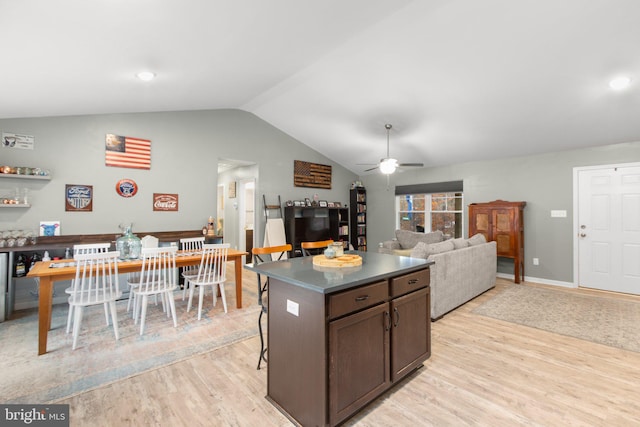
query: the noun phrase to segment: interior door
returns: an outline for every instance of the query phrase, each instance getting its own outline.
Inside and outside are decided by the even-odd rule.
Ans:
[[[577,217],[578,247],[578,286],[640,295],[640,166],[633,165],[617,167],[613,166],[597,169],[578,170],[578,213]]]

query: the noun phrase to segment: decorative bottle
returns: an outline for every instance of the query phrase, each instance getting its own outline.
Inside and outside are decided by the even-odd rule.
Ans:
[[[120,252],[119,258],[122,260],[128,260],[137,259],[140,257],[141,249],[141,240],[136,235],[132,234],[131,229],[131,224],[125,224],[120,226],[124,231],[124,234],[116,240],[116,250]]]

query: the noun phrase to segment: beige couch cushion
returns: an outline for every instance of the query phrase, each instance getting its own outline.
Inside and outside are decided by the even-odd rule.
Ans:
[[[443,233],[439,230],[434,232],[426,233],[417,232],[402,230],[397,229],[395,232],[397,241],[400,243],[402,249],[407,249],[414,248],[418,242],[422,242],[426,244],[437,243],[443,241]]]
[[[473,246],[485,243],[487,243],[485,236],[479,233],[478,233],[466,240],[469,244],[469,246]]]
[[[432,255],[454,250],[454,245],[451,240],[447,240],[442,242],[429,244],[425,244],[424,242],[418,242],[411,252],[411,257],[418,258],[423,258],[425,259]]]
[[[469,246],[469,244],[467,240],[463,238],[457,238],[451,240],[454,246],[454,249],[460,249],[465,248]]]

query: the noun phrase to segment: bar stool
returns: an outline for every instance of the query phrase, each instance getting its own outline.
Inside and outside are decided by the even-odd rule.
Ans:
[[[301,248],[304,256],[316,255],[320,253],[331,244],[334,242],[330,238],[329,240],[309,242],[301,242]]]
[[[268,301],[266,297],[269,283],[269,278],[267,277],[263,285],[262,283],[261,276],[257,272],[258,286],[258,304],[262,307],[259,315],[258,324],[260,334],[261,344],[260,354],[257,369],[260,369],[261,362],[263,359],[267,363],[266,351],[262,326],[262,317],[268,310]],[[282,260],[286,253],[292,251],[292,244],[287,244],[285,245],[257,248],[252,248],[253,260],[254,265],[258,265],[267,262]],[[270,254],[270,259],[266,257]]]

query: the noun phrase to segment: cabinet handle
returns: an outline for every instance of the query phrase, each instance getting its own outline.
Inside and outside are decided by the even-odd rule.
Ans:
[[[408,284],[413,285],[417,283],[418,283],[419,280],[417,279],[413,279],[409,280]]]
[[[391,326],[391,320],[390,315],[388,311],[386,311],[384,312],[385,320],[385,331],[389,331]]]
[[[397,327],[399,322],[400,314],[399,316],[399,311],[397,307],[395,307],[394,310],[395,320],[394,327]]]
[[[365,296],[360,296],[355,298],[355,301],[358,302],[364,301],[368,299],[369,297],[369,295],[363,295]]]

